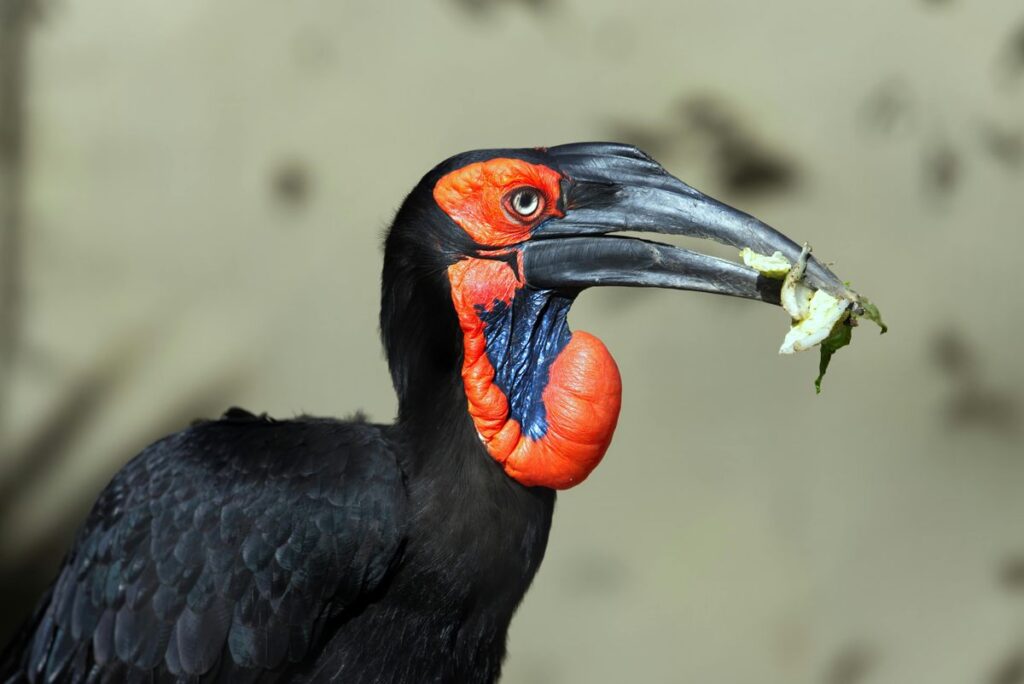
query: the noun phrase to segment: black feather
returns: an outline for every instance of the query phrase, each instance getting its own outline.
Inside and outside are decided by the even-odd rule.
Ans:
[[[448,170],[493,156],[493,150],[454,157],[430,172],[404,202],[387,239],[382,284],[381,333],[399,403],[399,418],[394,426],[306,417],[279,421],[232,407],[219,420],[199,422],[146,448],[115,476],[96,502],[48,595],[0,661],[0,681],[123,682],[341,682],[350,683],[493,682],[499,677],[508,626],[544,555],[555,496],[551,489],[523,487],[509,478],[484,450],[468,413],[461,377],[462,335],[451,301],[446,268],[478,246],[433,202],[432,185]],[[545,150],[501,151],[502,155],[545,163]]]
[[[380,427],[325,421],[276,422],[235,412],[225,421],[201,423],[151,446],[118,474],[96,504],[38,622],[25,658],[30,680],[37,671],[51,681],[65,676],[86,679],[96,668],[127,667],[123,672],[198,676],[212,671],[221,659],[230,658],[238,666],[271,670],[280,666],[289,654],[301,659],[335,595],[357,600],[383,579],[383,574],[350,573],[353,557],[380,558],[381,567],[388,567],[398,549],[405,520],[405,493],[397,460],[380,436]],[[368,504],[383,512],[380,534],[367,533],[359,506]],[[327,541],[315,520],[343,516],[331,530],[342,542]],[[290,445],[302,442],[309,453],[302,460],[289,457]],[[366,461],[352,468],[349,460]]]
[[[116,618],[116,613],[112,610],[105,610],[97,626],[92,638],[93,651],[96,662],[102,665],[106,665],[114,660],[115,642],[114,633]]]
[[[67,629],[58,627],[55,634],[47,657],[45,681],[51,684],[58,681],[65,676],[65,667],[75,653],[75,642]]]
[[[206,609],[201,612],[196,612],[190,607],[185,608],[176,623],[173,637],[176,641],[183,671],[190,675],[201,675],[210,670],[222,652],[231,619],[230,609],[223,600],[210,601]]]

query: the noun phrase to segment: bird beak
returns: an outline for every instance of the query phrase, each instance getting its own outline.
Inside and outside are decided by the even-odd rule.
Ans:
[[[766,256],[778,251],[796,265],[802,246],[757,219],[698,192],[664,170],[658,163],[632,146],[604,143],[583,143],[550,148],[547,152],[556,159],[562,175],[562,217],[547,220],[536,228],[523,249],[523,269],[526,282],[535,288],[573,290],[602,285],[672,288],[725,294],[778,304],[782,280],[767,278],[739,263],[656,242],[609,234],[629,230],[709,239],[741,249],[747,247]],[[804,283],[838,297],[851,297],[849,289],[827,268],[811,256],[806,265]]]

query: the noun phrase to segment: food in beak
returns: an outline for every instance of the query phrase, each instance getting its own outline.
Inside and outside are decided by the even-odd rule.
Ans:
[[[769,256],[759,254],[747,247],[739,253],[745,265],[770,278],[783,279],[779,301],[791,318],[791,326],[779,350],[779,354],[791,354],[820,345],[819,374],[815,381],[816,392],[820,393],[821,383],[833,355],[838,349],[849,344],[852,338],[852,328],[857,325],[858,318],[863,316],[879,325],[882,334],[888,331],[876,307],[863,297],[850,291],[851,298],[838,298],[822,290],[816,290],[802,280],[811,247],[805,243],[795,266],[779,251]]]
[[[759,254],[746,246],[740,253],[741,258],[746,266],[753,269],[770,278],[785,278],[792,268],[790,261],[783,255],[781,251],[776,251],[770,256]]]

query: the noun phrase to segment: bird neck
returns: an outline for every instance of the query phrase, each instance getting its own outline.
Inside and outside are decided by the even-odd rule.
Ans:
[[[615,362],[602,342],[586,332],[570,332],[566,318],[573,299],[550,291],[525,287],[512,264],[502,260],[464,259],[448,268],[452,297],[463,338],[462,378],[469,414],[488,453],[514,479],[525,485],[564,489],[580,483],[597,466],[610,443],[617,421],[621,400],[621,382]]]
[[[467,258],[451,264],[424,263],[413,236],[421,234],[425,219],[416,214],[416,204],[405,204],[386,241],[382,285],[381,334],[399,403],[398,426],[412,445],[433,455],[418,467],[460,468],[460,459],[487,454],[500,465],[506,475],[523,485],[564,489],[579,483],[597,466],[608,447],[616,425],[621,401],[621,384],[617,366],[602,342],[588,333],[569,330],[566,317],[572,298],[524,286],[518,260]]]

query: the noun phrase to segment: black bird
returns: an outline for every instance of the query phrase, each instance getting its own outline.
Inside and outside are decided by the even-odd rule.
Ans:
[[[475,151],[455,156],[430,171],[403,202],[385,242],[380,330],[400,408],[394,425],[305,417],[279,421],[232,408],[219,420],[201,422],[150,445],[119,472],[98,499],[48,594],[0,661],[0,680],[11,682],[493,682],[499,677],[509,623],[543,558],[557,490],[579,484],[600,461],[612,437],[620,405],[620,381],[615,362],[597,337],[568,330],[566,315],[579,291],[595,285],[645,286],[697,290],[778,303],[779,283],[729,261],[654,242],[608,234],[624,230],[697,236],[769,254],[778,250],[795,262],[801,247],[764,224],[695,191],[632,146],[587,142],[549,148]],[[806,272],[811,285],[838,294],[846,289],[831,272],[812,259]]]

